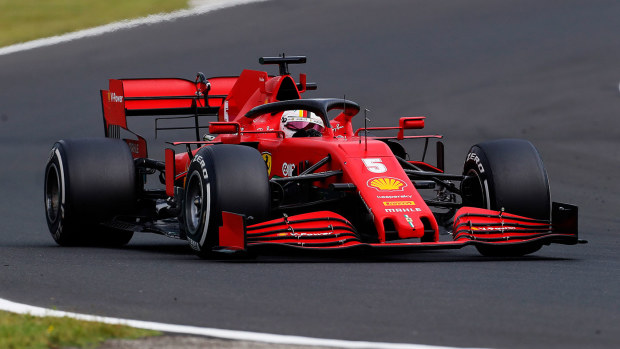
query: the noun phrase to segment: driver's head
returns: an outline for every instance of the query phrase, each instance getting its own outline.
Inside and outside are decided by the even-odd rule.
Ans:
[[[320,135],[320,134],[324,128],[324,124],[321,118],[315,114],[311,112],[303,110],[288,110],[283,112],[281,119],[280,129],[286,134],[286,137],[313,136]]]

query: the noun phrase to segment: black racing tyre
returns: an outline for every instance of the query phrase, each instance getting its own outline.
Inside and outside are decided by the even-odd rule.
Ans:
[[[61,246],[87,245],[92,246],[119,246],[127,244],[133,235],[133,232],[105,227],[99,224],[117,215],[129,212],[136,203],[136,181],[134,163],[127,144],[120,140],[104,138],[62,140],[55,143],[51,150],[45,171],[44,196],[46,219],[52,237]]]
[[[507,212],[531,218],[549,221],[551,208],[548,177],[539,153],[535,147],[528,141],[519,139],[502,139],[483,142],[471,147],[465,161],[463,173],[466,177],[461,186],[463,205],[501,211],[503,209]],[[541,245],[508,246],[475,245],[479,252],[486,256],[519,256],[535,252],[540,249]]]
[[[182,213],[184,228],[188,242],[194,251],[202,258],[212,257],[213,247],[218,246],[219,241],[218,230],[221,225],[221,212],[226,211],[244,215],[255,223],[267,218],[270,211],[270,188],[266,164],[257,149],[245,146],[220,144],[202,148],[195,155],[190,165],[187,173]]]

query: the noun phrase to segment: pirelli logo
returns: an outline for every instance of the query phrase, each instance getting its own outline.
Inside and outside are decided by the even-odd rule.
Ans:
[[[414,201],[384,201],[383,204],[385,206],[413,206],[415,205]]]

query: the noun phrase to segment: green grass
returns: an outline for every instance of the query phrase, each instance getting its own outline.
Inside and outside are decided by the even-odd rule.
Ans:
[[[75,347],[84,348],[94,348],[99,344],[108,339],[120,338],[125,339],[134,339],[143,337],[160,335],[160,332],[139,329],[123,326],[81,321],[69,318],[47,317],[36,317],[28,315],[21,315],[0,311],[0,348],[7,349],[26,349]]]
[[[105,24],[124,19],[130,19],[163,12],[169,12],[179,9],[187,8],[188,0],[48,0],[0,0],[0,47],[44,37],[62,34]]]

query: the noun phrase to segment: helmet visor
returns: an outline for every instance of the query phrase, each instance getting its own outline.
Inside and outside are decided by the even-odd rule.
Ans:
[[[305,130],[314,129],[318,131],[322,131],[324,127],[320,125],[312,122],[302,121],[292,121],[285,124],[288,129],[297,131],[298,130]]]
[[[285,123],[285,127],[289,129],[294,131],[314,129],[320,132],[325,128],[322,125],[309,118],[305,117],[289,117],[287,122]]]

